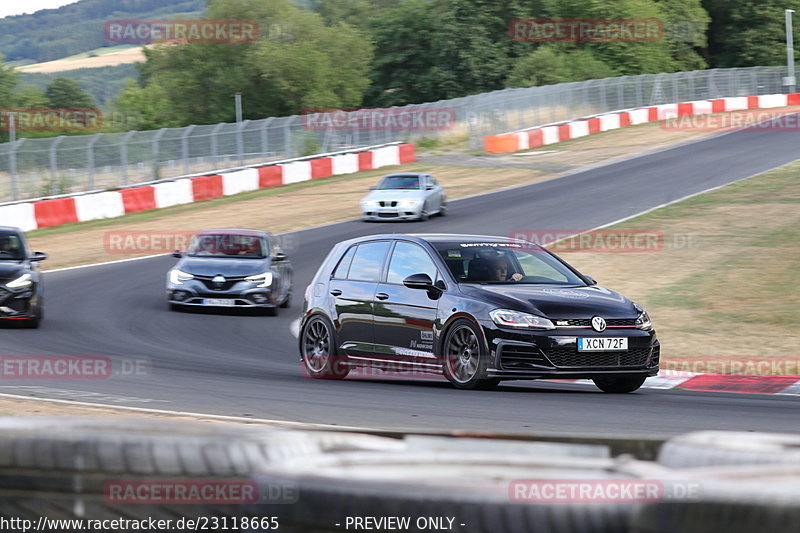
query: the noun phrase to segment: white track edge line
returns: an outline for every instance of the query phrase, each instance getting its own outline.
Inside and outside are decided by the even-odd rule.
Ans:
[[[358,431],[362,432],[381,431],[378,429],[353,426],[345,426],[325,424],[288,421],[269,419],[222,415],[158,409],[99,403],[85,402],[81,401],[34,397],[4,393],[0,393],[0,398],[20,400],[29,400],[68,405],[119,410],[149,414],[160,414],[173,416],[194,417],[205,418],[223,421],[240,422],[250,422],[295,428],[316,429],[333,429],[343,431]]]

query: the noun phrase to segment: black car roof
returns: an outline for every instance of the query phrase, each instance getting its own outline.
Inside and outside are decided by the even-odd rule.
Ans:
[[[198,235],[213,234],[225,234],[244,235],[261,236],[265,236],[269,235],[269,232],[259,230],[236,228],[222,228],[218,229],[209,229],[203,230],[198,232]]]
[[[0,232],[5,232],[14,233],[20,235],[22,235],[23,232],[18,227],[8,226],[0,226]]]

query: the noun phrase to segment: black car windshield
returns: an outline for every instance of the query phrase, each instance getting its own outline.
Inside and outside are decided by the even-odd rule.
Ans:
[[[587,285],[582,279],[560,261],[541,247],[528,243],[476,242],[443,242],[433,244],[455,278],[460,283],[501,284],[546,284],[569,285]]]
[[[265,240],[262,236],[239,234],[226,234],[202,234],[194,237],[187,252],[188,256],[195,257],[251,259],[264,259],[268,252]]]
[[[20,261],[25,259],[25,255],[24,247],[18,235],[14,233],[4,232],[0,232],[0,260]]]
[[[393,176],[385,176],[378,186],[378,190],[389,190],[406,189],[417,190],[420,188],[418,176],[412,176],[397,175]]]

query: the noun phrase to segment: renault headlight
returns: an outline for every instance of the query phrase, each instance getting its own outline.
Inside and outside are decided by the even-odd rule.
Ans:
[[[273,279],[273,275],[272,272],[266,272],[264,273],[246,277],[245,280],[256,285],[257,288],[266,288],[270,287]]]
[[[503,309],[497,309],[490,312],[489,314],[492,319],[497,325],[505,327],[529,329],[546,330],[556,329],[554,325],[549,319],[535,315],[518,311]]]
[[[30,274],[23,274],[23,275],[7,283],[6,282],[6,286],[13,289],[24,288],[32,285],[31,276]]]
[[[169,274],[169,280],[171,284],[178,285],[182,285],[184,281],[187,281],[193,279],[193,275],[183,272],[177,269],[172,269]]]

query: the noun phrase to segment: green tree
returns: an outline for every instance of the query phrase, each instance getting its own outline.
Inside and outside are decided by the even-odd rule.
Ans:
[[[18,75],[12,67],[5,65],[4,60],[4,56],[0,53],[0,108],[9,107],[13,104],[14,99],[13,94],[14,89],[18,81]]]
[[[343,22],[355,27],[366,27],[374,20],[379,19],[385,9],[396,4],[396,0],[311,0],[310,6],[313,11],[321,15],[327,25],[334,25]]]
[[[369,81],[366,75],[372,55],[372,47],[368,39],[349,25],[341,23],[334,27],[326,26],[321,16],[298,7],[288,0],[210,0],[207,15],[212,19],[241,19],[258,21],[261,38],[256,42],[221,44],[202,43],[162,45],[146,50],[147,62],[140,68],[140,86],[129,85],[117,99],[118,107],[126,113],[141,113],[144,124],[153,127],[232,122],[235,118],[233,97],[236,92],[242,93],[244,118],[249,119],[295,114],[307,107],[342,107],[359,106]],[[159,104],[147,103],[157,97]]]
[[[546,44],[527,55],[517,60],[507,82],[508,87],[524,87],[546,85],[568,82],[611,77],[618,75],[608,64],[598,59],[588,50],[573,49],[569,50],[557,44]]]
[[[56,108],[90,108],[95,106],[94,102],[91,96],[75,81],[64,77],[60,77],[53,80],[47,87],[45,93],[49,103],[49,107]]]
[[[384,106],[423,102],[456,97],[503,88],[514,58],[528,51],[527,43],[518,43],[511,40],[508,34],[508,24],[511,19],[532,17],[542,9],[542,2],[537,0],[399,0],[394,8],[382,12],[382,17],[373,21],[371,27],[376,47],[376,55],[370,75],[373,83],[366,98],[368,104]]]
[[[708,34],[708,47],[707,58],[711,66],[717,68],[785,64],[786,58],[784,9],[793,9],[800,12],[800,0],[703,0],[703,5],[711,17],[711,22]],[[800,24],[795,24],[794,42],[800,42]]]
[[[15,92],[15,106],[30,108],[42,108],[49,107],[50,103],[46,95],[37,87],[28,83]]]

